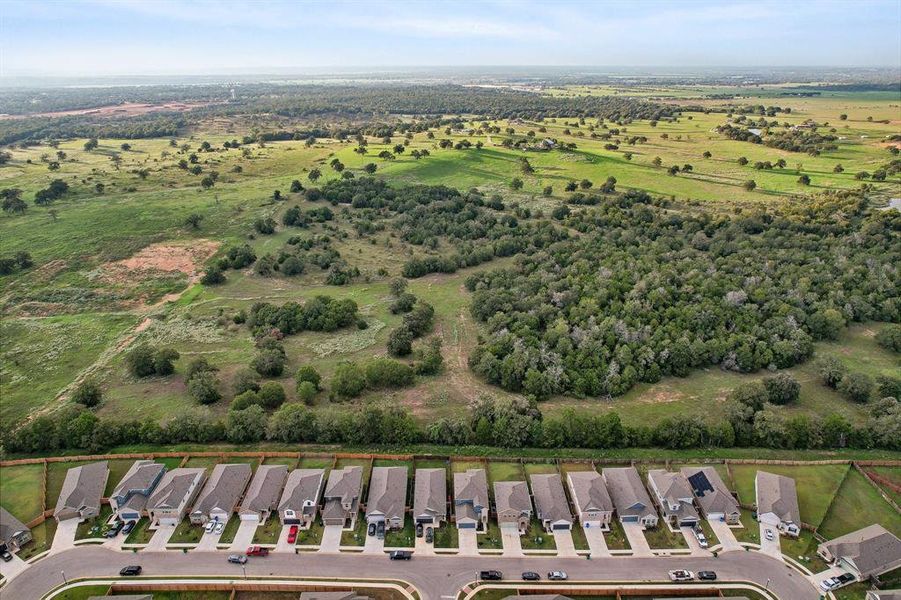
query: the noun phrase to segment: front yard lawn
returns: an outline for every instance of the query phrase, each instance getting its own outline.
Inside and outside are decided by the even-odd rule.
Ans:
[[[232,543],[240,525],[240,519],[237,514],[232,514],[225,526],[222,534],[219,539],[219,544],[230,544]]]
[[[75,539],[77,540],[93,538],[102,538],[108,529],[107,523],[112,515],[112,510],[111,505],[102,505],[100,513],[97,517],[79,523],[76,530]]]
[[[555,539],[552,534],[548,534],[544,529],[538,519],[533,517],[528,533],[520,537],[522,549],[534,550],[556,550],[556,545]]]
[[[186,518],[181,521],[174,531],[171,537],[169,538],[168,543],[172,544],[185,543],[198,543],[204,532],[203,526],[191,524],[190,520]]]
[[[644,533],[649,545],[653,549],[687,549],[688,545],[684,537],[681,532],[673,533],[665,523],[660,522],[657,527],[646,529]]]
[[[155,533],[157,531],[149,529],[151,522],[149,518],[141,518],[126,539],[126,543],[131,544],[147,544]]]
[[[367,524],[363,515],[359,515],[356,521],[355,528],[349,531],[343,531],[341,537],[341,546],[364,546],[367,533]]]
[[[502,549],[503,547],[500,531],[496,523],[489,521],[486,532],[477,535],[478,549]]]
[[[299,530],[296,541],[296,545],[319,545],[323,536],[324,528],[320,520],[315,520],[309,529],[304,530],[304,529]]]
[[[731,530],[738,541],[744,543],[760,544],[759,531],[759,525],[752,515],[752,511],[741,509],[741,518],[742,528],[732,528]]]
[[[612,518],[610,525],[610,531],[604,534],[607,547],[611,550],[629,550],[631,547],[626,536],[621,523],[617,518]]]
[[[282,529],[282,525],[280,519],[275,515],[271,515],[264,525],[260,525],[256,528],[253,539],[253,544],[276,544]]]
[[[415,544],[415,526],[412,518],[406,518],[404,522],[404,527],[398,530],[387,531],[385,537],[385,547],[413,548]]]
[[[584,529],[577,520],[573,525],[571,532],[575,550],[590,550],[585,534]]]
[[[798,538],[791,538],[786,536],[782,536],[780,541],[782,553],[806,566],[810,570],[815,573],[825,570],[829,566],[817,555],[816,550],[818,543],[812,532],[806,530],[802,530]]]
[[[451,523],[445,523],[434,530],[434,548],[459,548],[458,531],[455,525]]]
[[[44,521],[41,525],[31,528],[31,532],[33,537],[33,541],[25,545],[16,555],[24,561],[43,552],[50,549],[57,527],[57,522],[51,517]]]

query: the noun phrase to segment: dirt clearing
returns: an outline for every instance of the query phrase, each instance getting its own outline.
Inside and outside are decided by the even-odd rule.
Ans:
[[[155,272],[174,273],[182,273],[193,280],[199,276],[204,264],[216,251],[220,243],[208,240],[200,240],[187,244],[158,243],[148,246],[129,258],[107,264],[103,268],[104,276],[112,280],[123,281],[133,280],[136,275],[151,275]]]

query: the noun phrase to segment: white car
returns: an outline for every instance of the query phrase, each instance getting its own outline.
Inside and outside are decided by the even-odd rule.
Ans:
[[[219,522],[215,524],[214,532],[217,536],[218,535],[222,533],[224,528],[224,524],[223,522]]]
[[[563,571],[552,571],[548,573],[548,580],[555,581],[563,581],[568,579],[568,575]]]
[[[683,570],[675,570],[669,572],[670,579],[675,582],[690,581],[694,579],[694,575],[691,571]]]
[[[775,540],[775,536],[772,530],[770,529],[766,529],[765,532],[765,538],[769,541],[773,541]]]
[[[206,533],[211,533],[213,530],[216,524],[214,521],[210,521],[206,523],[205,528]]]
[[[709,544],[703,532],[698,528],[693,528],[694,534],[701,548],[708,549]]]
[[[832,577],[826,579],[820,583],[820,588],[824,591],[829,591],[833,589],[838,586],[840,582],[837,577]]]

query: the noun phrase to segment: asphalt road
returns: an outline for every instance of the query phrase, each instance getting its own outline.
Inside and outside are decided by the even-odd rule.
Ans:
[[[668,581],[668,571],[674,569],[715,570],[720,581],[751,581],[766,587],[782,600],[817,600],[818,594],[804,576],[784,563],[757,552],[737,551],[720,554],[718,558],[681,556],[677,557],[623,557],[597,558],[523,557],[519,558],[442,556],[430,557],[415,557],[410,561],[390,561],[387,556],[371,556],[356,554],[272,554],[264,558],[251,558],[245,567],[248,576],[371,578],[404,580],[418,588],[424,600],[441,600],[441,596],[455,596],[462,587],[475,580],[480,569],[499,569],[508,578],[518,580],[521,571],[532,570],[544,574],[550,570],[566,570],[572,582],[653,582]],[[62,571],[69,580],[87,577],[115,577],[122,566],[140,563],[144,575],[156,577],[203,576],[242,578],[241,566],[226,562],[227,553],[193,551],[186,554],[177,551],[124,553],[95,546],[83,546],[45,557],[14,578],[0,592],[3,600],[38,600],[55,587],[63,583]]]

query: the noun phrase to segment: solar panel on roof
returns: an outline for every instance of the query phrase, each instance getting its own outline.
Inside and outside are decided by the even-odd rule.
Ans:
[[[699,472],[687,478],[688,479],[696,495],[702,496],[709,492],[715,491],[713,487],[706,476],[704,472]]]

